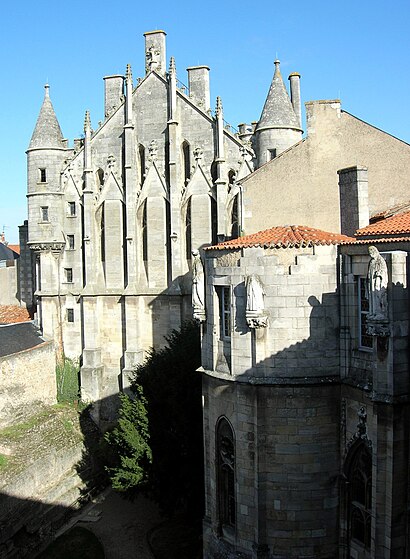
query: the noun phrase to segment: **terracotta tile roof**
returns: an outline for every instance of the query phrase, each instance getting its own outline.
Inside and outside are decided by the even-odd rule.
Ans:
[[[24,322],[31,321],[32,318],[26,308],[15,305],[0,305],[0,324],[8,324]]]
[[[20,255],[20,245],[16,244],[7,244],[8,248],[9,248],[16,253]]]
[[[329,245],[344,244],[354,242],[354,238],[339,234],[324,231],[305,226],[290,225],[288,226],[279,226],[235,239],[223,242],[211,247],[208,246],[206,250],[214,249],[218,250],[246,248],[250,247],[297,248],[318,245]]]
[[[355,236],[359,239],[364,236],[369,237],[369,236],[376,237],[392,235],[399,235],[402,237],[406,237],[410,236],[410,210],[378,221],[356,231]]]

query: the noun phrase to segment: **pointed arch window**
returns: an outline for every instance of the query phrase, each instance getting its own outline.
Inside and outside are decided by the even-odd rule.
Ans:
[[[147,216],[147,200],[145,200],[143,205],[141,226],[142,232],[142,252],[144,265],[147,269],[148,259],[148,239]]]
[[[139,155],[140,175],[140,184],[144,184],[143,183],[145,179],[145,169],[146,165],[145,156],[145,147],[141,144],[139,144],[138,153],[139,151]]]
[[[223,417],[218,421],[216,433],[216,447],[217,455],[216,459],[217,465],[217,497],[218,501],[219,521],[221,529],[225,526],[234,527],[236,522],[235,476],[235,456],[234,435],[233,430],[226,418]]]
[[[103,169],[99,168],[96,172],[96,175],[97,185],[99,189],[100,190],[101,190],[104,184],[104,173]]]
[[[352,448],[347,458],[348,500],[348,521],[351,546],[356,544],[370,551],[371,543],[372,492],[372,460],[370,451],[364,442],[360,442]]]
[[[185,186],[188,182],[190,178],[191,172],[190,149],[190,144],[186,141],[185,140],[182,144],[183,165],[184,173],[184,184]]]
[[[101,212],[100,233],[100,247],[101,261],[104,265],[105,263],[106,256],[105,251],[105,211],[104,202],[102,205]]]
[[[238,238],[240,234],[239,219],[239,195],[237,194],[234,199],[232,207],[231,218],[231,237],[234,238]]]

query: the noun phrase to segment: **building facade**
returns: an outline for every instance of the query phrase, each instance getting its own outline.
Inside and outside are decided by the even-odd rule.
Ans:
[[[409,474],[409,362],[408,357],[409,299],[407,285],[409,274],[410,212],[402,212],[359,229],[354,238],[301,226],[278,227],[206,248],[206,323],[203,329],[202,358],[206,488],[206,507],[204,523],[204,555],[205,559],[233,558],[272,559],[299,558],[332,559],[407,558],[410,550],[408,538]],[[364,218],[367,183],[366,170],[352,167],[338,172],[342,202],[349,184],[349,225]]]
[[[82,359],[81,382],[83,399],[103,402],[127,384],[127,375],[142,359],[147,348],[162,344],[167,333],[180,325],[182,318],[192,316],[190,297],[192,250],[239,235],[241,202],[236,181],[250,173],[258,162],[288,147],[301,135],[300,123],[283,83],[278,64],[261,120],[263,125],[254,135],[245,124],[237,134],[224,121],[221,99],[217,98],[215,112],[210,107],[209,67],[204,66],[188,67],[188,88],[177,80],[174,58],[167,66],[165,36],[163,30],[145,33],[145,76],[134,84],[129,65],[125,75],[105,76],[105,119],[93,132],[89,112],[85,115],[84,136],[70,148],[63,136],[46,87],[44,100],[28,150],[28,245],[37,256],[35,287],[39,321],[45,335],[54,338],[61,352],[70,357]],[[293,78],[293,104],[300,109],[299,78]],[[254,153],[251,140],[255,136],[262,145],[263,157]]]

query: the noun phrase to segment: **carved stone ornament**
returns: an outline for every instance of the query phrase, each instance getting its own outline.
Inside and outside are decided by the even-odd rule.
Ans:
[[[160,50],[153,45],[146,51],[146,71],[147,73],[151,71],[152,70],[160,71],[161,69],[160,58]]]
[[[149,153],[148,160],[152,162],[156,161],[158,156],[158,145],[156,141],[157,140],[152,140],[149,145],[148,148]]]
[[[203,151],[201,147],[197,147],[193,150],[193,154],[196,161],[198,163],[202,160],[203,156]]]
[[[64,248],[66,243],[62,242],[41,242],[39,243],[29,243],[29,245],[30,249],[37,252],[44,251],[61,252]]]
[[[368,439],[367,432],[367,412],[364,406],[361,406],[357,412],[358,418],[357,429],[353,436],[351,437],[346,446],[347,452],[350,448],[356,441],[361,440],[367,445],[370,450],[372,446],[372,442]]]

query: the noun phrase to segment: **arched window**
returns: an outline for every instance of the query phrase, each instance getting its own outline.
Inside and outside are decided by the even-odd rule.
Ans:
[[[100,232],[100,247],[101,261],[104,266],[106,258],[105,249],[105,206],[103,202],[101,209],[101,213]]]
[[[139,149],[138,147],[139,155],[140,175],[140,184],[144,184],[143,183],[145,179],[145,168],[146,164],[145,159],[145,147],[141,144],[139,144]]]
[[[238,238],[240,234],[239,219],[239,195],[237,194],[234,199],[232,207],[231,220],[231,237],[234,238]]]
[[[186,206],[185,225],[185,233],[186,255],[186,259],[191,261],[192,256],[191,251],[192,253],[192,238],[191,215],[191,196],[188,201]]]
[[[141,225],[142,241],[142,253],[144,265],[146,270],[148,265],[148,241],[147,218],[147,200],[145,200],[143,204],[142,213]]]
[[[96,175],[97,185],[99,189],[100,190],[101,190],[104,184],[104,173],[103,169],[99,168],[96,172]]]
[[[190,152],[190,146],[188,142],[184,141],[182,145],[183,164],[184,174],[184,185],[186,185],[190,178],[191,173]]]
[[[364,442],[360,442],[353,446],[347,458],[348,501],[348,509],[349,539],[352,544],[358,544],[366,549],[370,549],[371,545],[371,523],[372,501],[372,460],[370,451]]]
[[[217,481],[219,521],[220,527],[227,526],[235,527],[236,514],[235,491],[235,460],[234,437],[233,431],[229,423],[225,418],[221,418],[218,423],[216,434],[216,445]]]
[[[236,176],[236,172],[232,169],[228,172],[228,189],[230,190],[232,187],[235,181]]]

